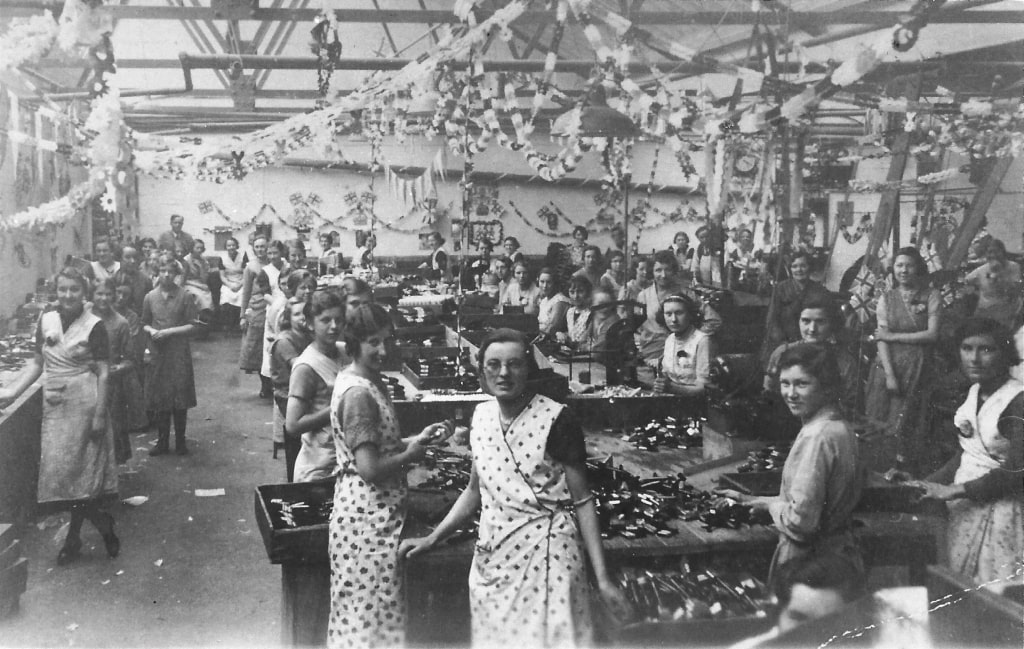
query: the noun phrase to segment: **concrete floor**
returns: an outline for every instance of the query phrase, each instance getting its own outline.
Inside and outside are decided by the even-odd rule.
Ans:
[[[54,561],[64,539],[66,517],[58,516],[40,520],[21,537],[30,561],[29,583],[18,614],[0,623],[0,647],[192,647],[279,646],[280,569],[268,562],[254,518],[253,493],[255,485],[284,482],[283,452],[276,461],[271,454],[271,404],[258,398],[258,380],[237,370],[239,338],[214,333],[208,340],[193,342],[199,406],[189,412],[189,442],[192,455],[151,457],[146,454],[156,434],[152,431],[132,436],[134,457],[121,471],[120,497],[145,496],[150,500],[137,507],[121,504],[112,510],[122,546],[119,558],[108,559],[99,534],[87,522],[83,529],[83,557],[68,566],[58,567]],[[225,496],[197,497],[194,490],[224,488]]]

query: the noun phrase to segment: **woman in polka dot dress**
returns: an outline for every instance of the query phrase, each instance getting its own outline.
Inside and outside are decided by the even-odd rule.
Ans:
[[[380,378],[386,343],[391,334],[390,318],[379,305],[365,304],[346,315],[345,346],[354,362],[337,375],[331,405],[331,421],[339,466],[330,525],[331,601],[328,647],[392,647],[404,644],[405,612],[401,573],[398,564],[399,539],[405,522],[406,468],[423,458],[427,444],[446,439],[453,429],[449,423],[432,424],[412,439],[401,439],[394,407]]]
[[[404,541],[400,555],[411,557],[432,548],[481,507],[479,534],[469,581],[473,640],[475,646],[501,646],[513,639],[517,645],[528,647],[576,646],[592,644],[590,604],[584,559],[585,548],[602,597],[616,616],[624,615],[629,606],[610,579],[605,564],[593,497],[586,482],[585,465],[586,451],[582,431],[561,404],[526,390],[529,375],[538,371],[528,341],[522,333],[501,328],[489,334],[481,344],[479,355],[483,385],[497,400],[478,405],[473,417],[470,436],[473,465],[470,483],[446,517],[429,537]]]

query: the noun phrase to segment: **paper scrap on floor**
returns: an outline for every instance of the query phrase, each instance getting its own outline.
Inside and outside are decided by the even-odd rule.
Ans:
[[[222,496],[226,495],[225,488],[216,488],[214,489],[194,489],[195,496],[200,497],[207,497]]]

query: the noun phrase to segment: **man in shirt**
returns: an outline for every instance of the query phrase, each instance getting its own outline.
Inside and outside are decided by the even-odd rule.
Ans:
[[[183,230],[184,217],[178,214],[173,214],[170,219],[170,223],[171,229],[159,235],[157,242],[158,248],[176,253],[180,250],[182,253],[179,258],[190,253],[194,247],[194,238],[188,233]]]

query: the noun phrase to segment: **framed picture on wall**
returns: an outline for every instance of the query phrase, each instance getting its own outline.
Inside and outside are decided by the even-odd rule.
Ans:
[[[258,236],[262,235],[266,237],[269,242],[272,238],[273,224],[269,223],[260,223],[255,225],[255,235]]]
[[[488,239],[498,247],[504,238],[503,231],[503,223],[499,220],[486,221],[480,220],[478,221],[470,221],[469,226],[469,246],[473,248],[477,247],[482,239]]]

